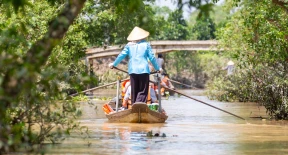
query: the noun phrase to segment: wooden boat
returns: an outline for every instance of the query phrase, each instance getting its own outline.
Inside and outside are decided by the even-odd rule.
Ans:
[[[129,109],[116,112],[111,112],[113,113],[106,114],[106,116],[111,122],[126,123],[163,123],[167,120],[168,116],[164,113],[160,113],[149,109],[149,108],[146,103],[143,103],[139,102],[134,104],[133,105],[131,109]]]

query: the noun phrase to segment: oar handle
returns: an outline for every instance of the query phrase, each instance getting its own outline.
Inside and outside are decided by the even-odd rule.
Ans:
[[[161,72],[158,71],[152,71],[154,72],[150,72],[150,74],[156,74]]]
[[[105,87],[115,84],[117,84],[117,80],[116,82],[114,82],[104,85],[96,87],[79,92],[82,93],[83,93],[91,91]],[[70,95],[68,96],[75,96],[79,94],[79,93],[75,93]],[[120,81],[123,81],[130,79],[129,78],[125,79]]]
[[[115,69],[123,72],[128,74],[128,72],[121,69],[113,66],[114,67],[110,69]]]
[[[188,87],[196,89],[200,89],[186,84],[184,84],[182,83],[171,79],[169,79],[169,81],[182,85]]]
[[[114,69],[115,69],[123,72],[129,74],[128,72],[119,68],[115,67],[111,68]],[[151,72],[150,74],[154,74],[158,73],[156,70],[155,72]]]

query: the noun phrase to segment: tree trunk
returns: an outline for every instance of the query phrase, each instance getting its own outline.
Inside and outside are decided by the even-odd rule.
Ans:
[[[36,82],[37,73],[39,73],[42,66],[44,66],[48,59],[54,47],[60,43],[68,29],[80,12],[84,6],[85,0],[69,0],[66,5],[58,16],[49,23],[48,30],[44,37],[33,44],[24,57],[22,62],[15,61],[17,64],[15,68],[7,71],[4,75],[4,79],[2,83],[2,96],[0,96],[0,139],[6,146],[9,134],[13,134],[10,127],[10,122],[9,117],[10,116],[6,117],[7,111],[10,107],[12,102],[15,101],[17,102],[17,99],[22,91],[29,91]],[[27,74],[20,76],[16,75],[23,69],[28,69]],[[3,150],[3,148],[0,148],[0,155]]]

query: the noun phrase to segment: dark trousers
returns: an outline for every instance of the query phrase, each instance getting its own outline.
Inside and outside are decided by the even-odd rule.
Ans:
[[[146,102],[149,88],[149,74],[147,73],[143,74],[130,74],[131,90],[131,101],[133,105],[136,102]]]

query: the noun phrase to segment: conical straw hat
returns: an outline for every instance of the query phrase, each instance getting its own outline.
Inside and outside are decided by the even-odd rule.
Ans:
[[[226,64],[229,65],[234,65],[234,62],[232,61],[230,61]]]
[[[129,35],[127,39],[129,41],[134,41],[143,39],[149,36],[149,32],[146,31],[136,26],[135,28],[134,26],[134,28]]]

